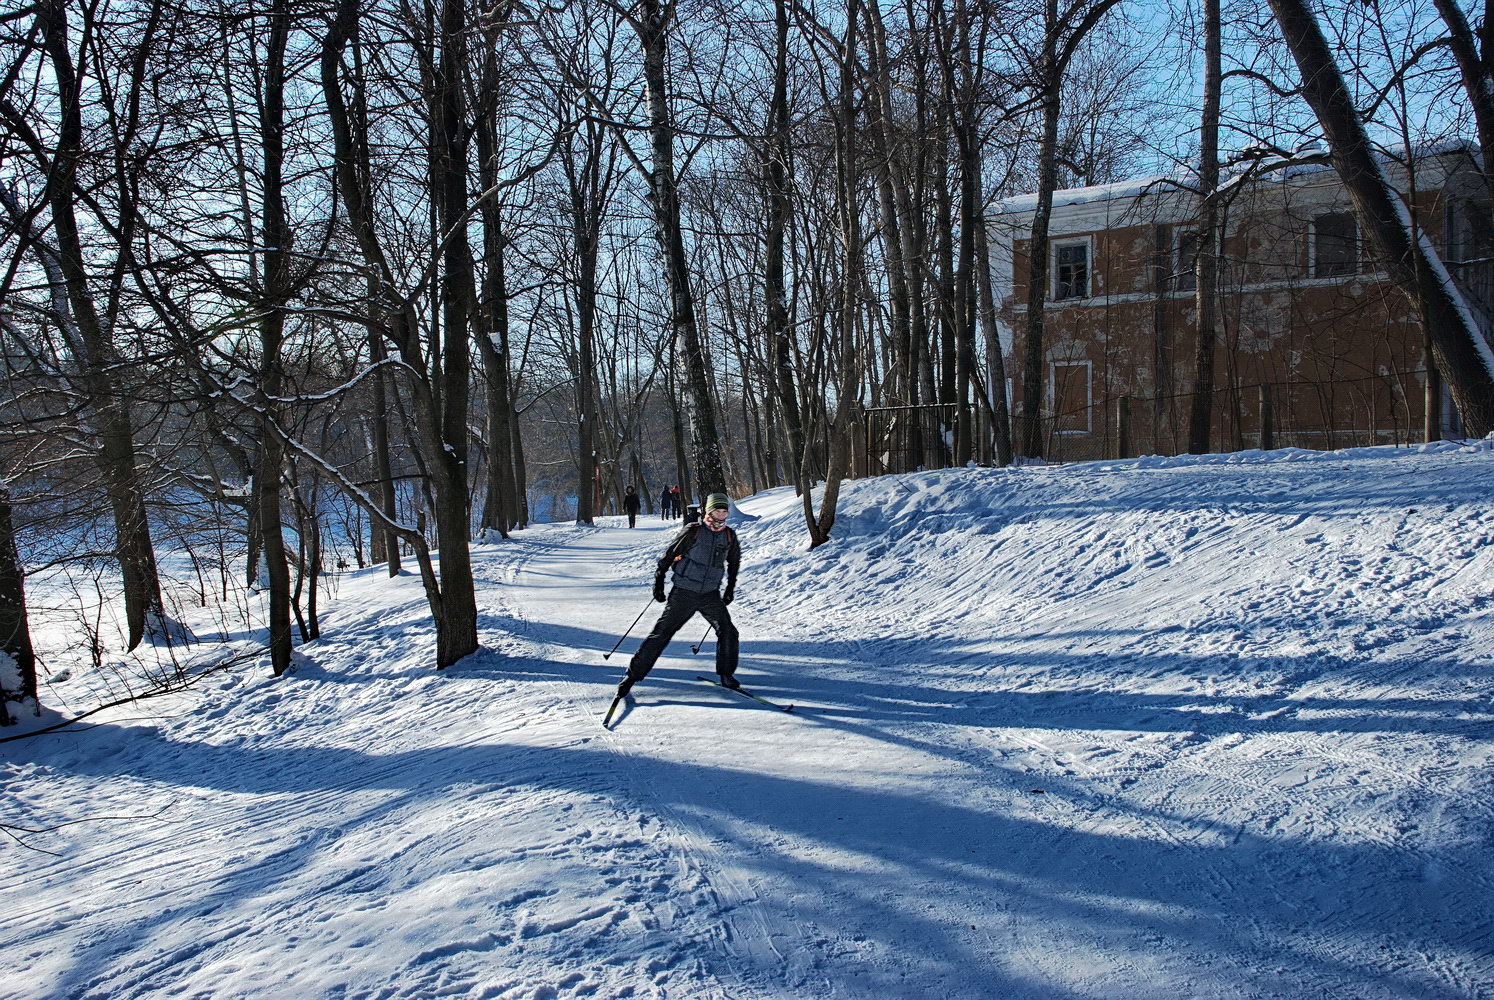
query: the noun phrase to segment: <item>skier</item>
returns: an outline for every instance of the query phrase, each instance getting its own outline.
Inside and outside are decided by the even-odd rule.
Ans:
[[[634,486],[628,485],[624,499],[624,508],[627,514],[630,528],[636,528],[636,519],[640,509],[641,500]]]
[[[736,689],[741,686],[734,676],[737,667],[739,634],[726,607],[734,600],[734,589],[740,561],[740,547],[735,531],[726,525],[730,502],[724,494],[714,493],[707,498],[703,523],[686,526],[664,553],[657,566],[653,594],[655,601],[667,604],[664,611],[629,663],[627,674],[617,688],[617,697],[625,696],[634,684],[646,677],[673,636],[698,612],[715,628],[717,634],[716,671],[723,687]],[[666,571],[673,569],[673,586],[666,599],[664,580]],[[725,579],[724,593],[717,591]]]

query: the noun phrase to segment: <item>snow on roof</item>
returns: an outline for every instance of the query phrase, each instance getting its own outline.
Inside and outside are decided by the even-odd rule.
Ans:
[[[1162,191],[1175,191],[1188,186],[1176,177],[1158,175],[1150,177],[1127,180],[1105,184],[1055,191],[1053,197],[1054,208],[1122,199],[1135,199]],[[1002,200],[993,204],[993,214],[1002,215],[1031,212],[1037,210],[1038,196],[1035,192]]]
[[[1183,167],[1174,173],[1125,180],[1104,184],[1054,191],[1053,209],[1120,200],[1135,202],[1147,197],[1164,196],[1197,190],[1197,173],[1192,167]],[[1222,170],[1221,182],[1272,179],[1283,181],[1331,171],[1326,149],[1319,146],[1302,147],[1290,156],[1262,149],[1260,156],[1248,156],[1250,148],[1240,151],[1243,158]],[[1459,154],[1470,156],[1476,164],[1482,163],[1478,147],[1469,140],[1452,139],[1413,147],[1411,158],[1421,159]],[[1036,192],[996,201],[992,206],[991,216],[1010,216],[1035,212],[1039,200]],[[1408,159],[1404,147],[1376,150],[1376,159],[1382,162],[1404,162]]]

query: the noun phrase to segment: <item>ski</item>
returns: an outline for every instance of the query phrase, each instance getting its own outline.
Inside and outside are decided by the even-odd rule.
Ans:
[[[742,688],[729,688],[722,684],[719,680],[697,674],[697,679],[710,683],[727,691],[741,695],[766,706],[785,712],[793,712],[794,705],[784,705],[773,702],[754,694]]]
[[[624,699],[625,695],[617,695],[612,701],[602,720],[602,728],[606,729],[612,717],[618,706]]]

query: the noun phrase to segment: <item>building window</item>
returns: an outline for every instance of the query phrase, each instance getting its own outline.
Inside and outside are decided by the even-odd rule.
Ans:
[[[1054,300],[1089,298],[1089,246],[1087,242],[1055,245],[1055,275]]]
[[[1060,433],[1069,434],[1088,433],[1092,431],[1093,400],[1092,395],[1092,365],[1090,361],[1050,362],[1049,400],[1054,422],[1054,429]]]
[[[1180,227],[1174,230],[1173,286],[1176,291],[1192,291],[1196,289],[1196,272],[1195,268],[1198,246],[1198,233],[1196,229]]]
[[[1447,263],[1452,266],[1488,264],[1494,255],[1494,213],[1491,213],[1489,204],[1471,200],[1460,199],[1450,201],[1447,207],[1445,228]]]
[[[1313,278],[1327,278],[1354,275],[1360,272],[1357,227],[1354,216],[1349,213],[1331,213],[1317,216],[1313,221],[1311,245],[1312,249],[1311,274]]]

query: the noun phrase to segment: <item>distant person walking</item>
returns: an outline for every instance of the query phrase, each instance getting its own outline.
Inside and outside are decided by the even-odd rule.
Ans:
[[[679,486],[674,486],[671,491],[672,517],[679,518],[683,516],[683,496]]]
[[[730,502],[724,494],[711,494],[706,501],[703,523],[686,526],[666,550],[657,565],[653,595],[655,600],[666,604],[666,608],[630,662],[626,676],[616,689],[619,697],[626,695],[634,684],[646,677],[674,635],[698,612],[716,629],[716,671],[723,686],[735,689],[740,687],[734,676],[738,664],[739,634],[726,607],[734,600],[734,589],[740,562],[740,546],[734,530],[726,525]],[[673,587],[665,598],[665,573],[673,570]],[[724,592],[719,591],[724,580]]]
[[[623,503],[625,511],[628,517],[629,528],[635,528],[637,516],[640,510],[641,500],[634,486],[630,485],[626,490]]]
[[[673,516],[673,495],[671,486],[665,486],[660,497],[660,513],[661,519],[671,519]]]

